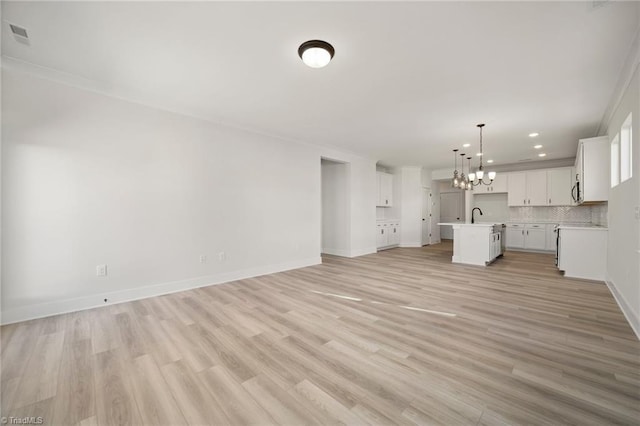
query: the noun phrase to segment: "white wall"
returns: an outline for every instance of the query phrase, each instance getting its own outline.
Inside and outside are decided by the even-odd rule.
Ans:
[[[476,212],[476,222],[505,222],[509,220],[509,213],[508,202],[506,193],[498,193],[494,194],[490,193],[484,194],[472,194],[473,207],[479,207],[484,215],[480,216]]]
[[[636,214],[636,209],[640,208],[640,72],[639,65],[637,61],[632,79],[607,126],[607,133],[611,141],[619,131],[622,123],[631,111],[633,115],[632,130],[633,177],[610,190],[608,211],[609,217],[607,280],[612,292],[635,330],[636,334],[640,337],[640,221]]]
[[[350,233],[349,226],[350,210],[349,164],[322,160],[321,165],[321,171],[322,183],[321,187],[322,197],[322,253],[344,256],[350,256]]]
[[[2,224],[2,317],[3,323],[101,305],[106,296],[110,303],[319,263],[321,242],[321,190],[320,157],[331,158],[351,163],[350,230],[351,255],[375,252],[375,162],[333,150],[289,142],[135,104],[42,79],[21,72],[3,69]],[[97,264],[108,264],[108,277],[95,277]],[[200,255],[207,255],[207,263],[199,263]],[[225,252],[226,258],[220,262],[218,253]]]

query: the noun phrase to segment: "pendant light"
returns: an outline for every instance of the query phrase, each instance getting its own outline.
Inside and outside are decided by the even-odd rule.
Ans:
[[[462,153],[460,154],[461,160],[461,168],[460,183],[459,187],[464,190],[468,189],[467,188],[467,183],[470,179],[465,175],[464,160],[464,156],[467,154]]]
[[[466,188],[468,190],[473,190],[472,180],[471,175],[472,175],[471,170],[471,161],[472,157],[470,156],[468,157],[467,158],[468,162],[468,166],[469,174],[467,177]]]
[[[451,186],[454,188],[458,188],[460,185],[460,179],[458,174],[457,165],[457,155],[458,149],[453,149],[454,155],[454,170],[453,177],[451,182]]]
[[[476,186],[482,184],[487,186],[491,185],[496,176],[496,172],[489,172],[488,175],[489,181],[488,183],[484,181],[483,158],[483,145],[482,134],[483,128],[486,124],[478,124],[477,126],[480,130],[480,154],[479,152],[480,159],[480,163],[479,167],[475,173],[470,173],[469,176],[472,186]]]

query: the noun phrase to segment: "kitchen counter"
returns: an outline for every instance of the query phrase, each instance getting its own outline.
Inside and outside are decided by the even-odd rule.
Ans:
[[[472,223],[462,223],[458,222],[448,223],[444,222],[446,223],[437,223],[437,225],[446,226],[450,226],[471,227],[491,227],[497,225],[501,226],[504,223],[483,222],[471,224]]]
[[[452,223],[442,222],[437,225],[444,226],[452,226],[454,231],[453,242],[453,251],[452,262],[474,265],[485,266],[494,261],[503,254],[504,248],[504,231],[505,225],[502,223]]]
[[[560,226],[558,229],[558,268],[567,277],[604,281],[606,276],[607,248],[608,228],[600,226]]]
[[[573,225],[568,225],[560,224],[557,229],[574,229],[603,231],[607,231],[608,227],[604,226],[591,224]]]

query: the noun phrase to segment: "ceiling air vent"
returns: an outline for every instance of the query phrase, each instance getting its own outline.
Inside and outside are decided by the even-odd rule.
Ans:
[[[26,29],[16,25],[10,23],[10,27],[12,32],[15,36],[25,38],[23,39],[28,39],[28,35]]]
[[[15,40],[19,43],[29,46],[30,45],[30,41],[28,37],[28,34],[26,29],[17,25],[11,24],[9,24]]]

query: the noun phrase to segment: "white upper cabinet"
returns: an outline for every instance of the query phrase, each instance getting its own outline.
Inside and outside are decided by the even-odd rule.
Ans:
[[[504,173],[498,173],[492,184],[488,186],[481,184],[473,188],[474,195],[476,194],[507,193],[507,175]],[[487,181],[489,177],[485,176],[485,181]]]
[[[391,207],[392,205],[393,176],[394,175],[382,172],[377,172],[378,199],[377,206],[380,207]]]
[[[513,172],[508,174],[507,185],[508,183],[508,206],[523,206],[527,205],[527,197],[526,176],[526,172]]]
[[[579,183],[579,198],[578,203],[589,202],[600,202],[608,200],[610,177],[609,169],[610,165],[610,150],[608,136],[596,137],[598,138],[582,139],[579,142],[575,165],[577,178]]]
[[[571,195],[571,168],[559,168],[557,169],[551,169],[535,170],[523,172],[512,172],[508,174],[508,206],[568,206],[572,204]]]
[[[567,206],[572,204],[571,192],[572,188],[572,181],[571,176],[572,172],[571,168],[558,168],[556,169],[551,169],[547,170],[547,205],[554,206]]]
[[[547,205],[547,175],[546,170],[538,170],[534,171],[527,171],[526,174],[527,201],[527,205],[536,206],[543,206]]]

